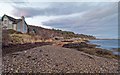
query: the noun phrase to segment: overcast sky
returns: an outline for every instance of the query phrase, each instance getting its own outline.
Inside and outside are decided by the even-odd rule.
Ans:
[[[76,33],[83,34],[93,35],[99,38],[117,38],[118,36],[118,3],[116,2],[66,2],[56,2],[58,3],[52,2],[47,2],[43,3],[39,2],[31,2],[28,0],[26,1],[22,0],[22,2],[1,2],[0,5],[0,17],[1,17],[5,14],[16,18],[20,18],[20,16],[25,16],[25,19],[28,24],[33,25],[41,26],[47,28],[53,28],[65,30],[70,31],[72,31]]]

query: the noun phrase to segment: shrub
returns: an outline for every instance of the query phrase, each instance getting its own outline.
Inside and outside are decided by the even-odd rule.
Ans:
[[[23,34],[21,32],[13,30],[14,29],[9,29],[7,30],[8,34],[15,34],[13,33],[19,34]]]

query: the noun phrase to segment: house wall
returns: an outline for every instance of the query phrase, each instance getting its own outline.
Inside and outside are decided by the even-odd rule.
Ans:
[[[21,23],[23,22],[21,22],[17,23],[17,25],[16,30],[20,32],[22,32],[21,29]]]
[[[3,19],[3,27],[6,26],[7,28],[9,21],[9,19],[5,16]]]
[[[19,31],[23,33],[27,33],[27,26],[24,21],[22,23],[22,21],[18,23],[16,29],[17,27],[17,31]]]
[[[25,22],[24,20],[23,25],[23,32],[26,33],[27,33],[28,28],[26,23]]]
[[[5,16],[3,19],[2,25],[4,26],[2,27],[7,27],[7,29],[14,29],[13,22],[11,21]]]
[[[16,30],[17,30],[16,27],[17,24],[13,24],[13,29]]]
[[[13,26],[13,22],[11,21],[9,21],[8,24],[7,28],[8,27],[7,29],[14,29]]]

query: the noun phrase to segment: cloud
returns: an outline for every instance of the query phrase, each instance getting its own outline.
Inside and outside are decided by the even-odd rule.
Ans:
[[[75,31],[73,32],[80,33],[89,34],[96,35],[96,37],[99,33],[99,35],[103,35],[101,36],[97,36],[99,37],[103,37],[104,36],[105,37],[104,35],[109,36],[112,34],[117,35],[118,29],[117,31],[118,23],[118,19],[117,21],[118,15],[118,10],[117,12],[118,6],[117,8],[117,3],[103,3],[103,4],[102,6],[102,2],[99,6],[99,4],[96,4],[94,8],[92,7],[87,7],[88,10],[87,10],[81,14],[81,12],[75,16],[71,16],[58,18],[44,22],[43,23],[43,24],[57,28],[58,28],[66,30]]]
[[[75,15],[77,16],[73,16],[63,17],[59,18],[47,21],[48,22],[42,22],[45,24],[55,26],[60,26],[64,25],[65,26],[70,26],[68,25],[76,27],[79,26],[85,27],[84,26],[86,27],[87,26],[96,26],[97,23],[97,25],[100,24],[98,25],[103,24],[105,25],[106,22],[107,24],[113,22],[111,23],[115,23],[117,22],[108,21],[112,19],[114,21],[113,19],[116,19],[117,20],[116,16],[117,18],[117,8],[115,7],[111,7],[113,8],[105,7],[107,8],[102,9],[104,8],[101,8],[97,9],[99,8],[93,9],[92,9],[83,13],[82,15],[80,14]],[[99,13],[98,11],[99,9]]]
[[[27,17],[27,18],[38,17],[44,17],[42,16],[51,17],[51,16],[54,17],[50,19],[42,22],[42,25],[49,26],[52,28],[55,28],[65,30],[73,31],[77,33],[81,33],[88,34],[97,35],[95,36],[102,37],[111,36],[117,35],[118,29],[117,31],[118,23],[118,19],[117,21],[118,15],[118,10],[117,12],[118,7],[117,2],[83,2],[71,2],[65,3],[61,2],[57,3],[41,3],[37,2],[39,3],[34,3],[30,4],[28,3],[27,5],[25,4],[18,6],[15,5],[13,10],[12,13],[14,16],[18,16],[18,17],[23,15]],[[99,36],[98,35],[99,33]]]
[[[15,12],[11,13],[16,16],[19,16],[19,14],[25,13],[25,16],[30,17],[41,15],[44,16],[42,15],[49,16],[53,16],[64,15],[68,15],[76,13],[82,12],[86,10],[87,10],[88,7],[95,7],[94,4],[99,4],[97,3],[91,3],[91,4],[79,2],[78,3],[76,2],[71,2],[65,3],[62,2],[58,3],[39,3],[39,6],[38,4],[37,8],[32,7],[28,6],[29,7],[22,6],[24,7],[16,6],[15,6],[13,11]],[[42,6],[47,5],[49,6],[44,7]],[[36,3],[33,3],[34,6]],[[44,8],[39,8],[42,7]]]

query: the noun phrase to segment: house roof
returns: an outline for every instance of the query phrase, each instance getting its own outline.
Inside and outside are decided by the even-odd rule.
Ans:
[[[3,19],[5,16],[8,17],[9,20],[13,22],[13,24],[17,24],[19,22],[23,20],[21,19],[16,19],[7,15],[4,15],[1,19],[3,22]]]
[[[16,19],[13,23],[13,24],[17,24],[19,22],[23,20],[21,19]]]

